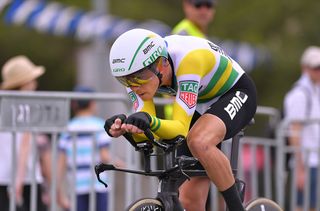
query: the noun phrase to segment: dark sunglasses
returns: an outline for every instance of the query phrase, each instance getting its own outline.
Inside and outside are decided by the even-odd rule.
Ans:
[[[199,9],[200,8],[202,7],[211,8],[213,7],[213,4],[209,2],[200,2],[193,4],[195,8]]]

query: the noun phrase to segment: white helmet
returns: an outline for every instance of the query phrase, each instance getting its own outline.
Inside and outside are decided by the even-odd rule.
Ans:
[[[148,66],[157,60],[157,58],[162,57],[168,58],[166,44],[163,38],[157,34],[151,31],[143,29],[133,29],[124,33],[118,37],[112,46],[110,52],[109,60],[111,68],[112,75],[116,77],[124,76],[129,75],[138,71]]]

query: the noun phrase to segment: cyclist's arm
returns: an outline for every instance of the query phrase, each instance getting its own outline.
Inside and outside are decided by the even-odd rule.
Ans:
[[[176,99],[173,106],[173,112],[174,112],[172,120],[168,120],[162,119],[156,117],[155,105],[152,100],[148,101],[144,101],[129,88],[127,88],[128,93],[133,105],[135,112],[143,111],[150,115],[152,120],[150,125],[151,129],[156,137],[156,138],[160,137],[164,139],[170,139],[175,137],[178,135],[182,135],[186,136],[188,131],[189,126],[194,110],[190,112],[189,111],[190,115],[187,114],[185,110],[181,107],[177,101],[178,95]],[[135,141],[140,142],[138,141],[146,140],[145,136],[142,134],[133,134]]]

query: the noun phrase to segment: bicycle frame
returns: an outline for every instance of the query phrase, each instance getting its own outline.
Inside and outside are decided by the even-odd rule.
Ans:
[[[142,152],[144,156],[144,170],[137,170],[116,168],[115,166],[101,163],[101,164],[95,166],[95,170],[98,180],[106,186],[108,185],[100,179],[99,174],[104,171],[110,170],[119,171],[148,176],[156,176],[159,180],[159,190],[156,198],[160,200],[165,208],[165,210],[174,210],[176,211],[183,210],[178,198],[178,190],[184,181],[195,176],[206,176],[205,170],[195,170],[187,169],[199,162],[196,158],[184,156],[177,157],[176,152],[178,145],[184,141],[186,141],[184,137],[179,136],[171,140],[163,140],[159,141],[155,140],[150,130],[146,130],[145,134],[149,140],[142,143],[135,143],[130,135],[126,133],[125,138],[134,146],[136,150]],[[231,155],[230,161],[233,174],[236,179],[238,159],[239,140],[244,135],[243,131],[241,131],[232,138]],[[164,166],[164,170],[151,170],[150,165],[150,157],[158,154],[153,154],[153,145],[163,150],[162,158]],[[237,183],[239,189],[243,193],[241,197],[243,200],[244,184],[242,181]]]
[[[206,172],[203,170],[186,170],[186,168],[190,167],[196,164],[198,160],[192,157],[183,156],[177,157],[176,153],[176,149],[181,142],[186,141],[184,137],[179,136],[171,140],[165,140],[159,141],[155,140],[151,132],[147,130],[145,133],[149,140],[145,142],[141,143],[132,143],[132,136],[126,134],[125,136],[128,141],[134,146],[136,150],[142,152],[144,157],[144,170],[137,170],[117,168],[115,166],[108,164],[100,164],[95,166],[95,170],[98,180],[107,187],[107,184],[101,180],[99,174],[104,171],[112,170],[148,176],[154,176],[158,177],[159,181],[159,185],[157,198],[162,202],[166,210],[173,210],[178,211],[183,209],[178,199],[178,190],[182,183],[186,180],[193,176],[205,176]],[[164,166],[164,170],[151,170],[150,166],[150,157],[158,155],[153,153],[153,146],[157,146],[159,148],[163,151],[162,158]]]

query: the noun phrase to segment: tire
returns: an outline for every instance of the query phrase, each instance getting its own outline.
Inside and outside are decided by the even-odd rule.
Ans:
[[[278,204],[271,200],[266,198],[257,198],[247,203],[246,208],[245,206],[246,211],[283,211],[281,207]]]
[[[140,211],[144,210],[153,211],[164,211],[164,208],[161,201],[158,200],[153,198],[144,198],[136,201],[130,205],[128,207],[126,211]]]

